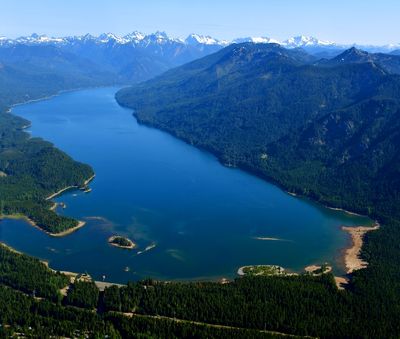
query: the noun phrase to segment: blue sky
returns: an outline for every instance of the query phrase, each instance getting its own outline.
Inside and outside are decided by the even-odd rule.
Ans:
[[[193,32],[209,35],[223,39],[251,36],[266,36],[283,39],[296,35],[311,35],[323,39],[344,43],[360,43],[383,44],[400,42],[400,0],[284,0],[203,0],[199,1],[181,0],[129,0],[0,0],[0,35],[11,37],[36,33],[56,36],[108,32],[123,34],[136,30],[148,33],[158,30],[165,31],[171,36],[184,37]]]

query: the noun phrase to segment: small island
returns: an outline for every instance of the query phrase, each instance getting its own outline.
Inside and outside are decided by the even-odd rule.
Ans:
[[[285,275],[285,271],[283,267],[276,265],[252,265],[250,266],[246,266],[240,267],[237,273],[241,276],[270,276],[281,275]]]
[[[128,238],[121,236],[112,236],[108,239],[108,243],[113,246],[125,249],[132,249],[136,247],[136,245],[133,241]]]

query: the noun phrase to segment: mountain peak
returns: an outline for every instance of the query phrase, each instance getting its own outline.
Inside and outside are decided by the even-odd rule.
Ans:
[[[134,31],[122,37],[128,41],[132,42],[136,42],[136,43],[141,41],[146,37],[145,34],[142,33],[138,31]]]
[[[315,46],[332,46],[336,45],[332,42],[323,40],[320,40],[314,37],[301,35],[286,40],[281,43],[284,46],[290,48],[306,47]]]
[[[362,50],[353,46],[342,53],[342,54],[353,55],[363,56],[368,55],[368,52]]]
[[[335,62],[340,63],[357,63],[368,62],[372,61],[371,55],[367,52],[357,48],[353,46],[337,56],[333,59],[331,59]]]
[[[127,40],[119,36],[112,33],[104,33],[100,35],[99,35],[97,39],[99,43],[111,43],[109,42],[123,44],[127,42]]]
[[[200,44],[211,45],[215,45],[219,44],[219,41],[209,36],[200,35],[196,34],[190,34],[185,40],[186,43],[190,45],[196,45]]]

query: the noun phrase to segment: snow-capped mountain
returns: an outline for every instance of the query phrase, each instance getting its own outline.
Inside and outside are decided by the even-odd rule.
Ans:
[[[129,41],[135,44],[137,44],[141,41],[146,37],[146,35],[140,32],[136,31],[133,32],[128,34],[123,37],[126,40],[124,41]]]
[[[280,44],[288,48],[293,48],[317,46],[325,46],[323,47],[330,46],[335,46],[335,42],[326,41],[317,39],[317,38],[302,35],[300,36],[293,37],[282,42]]]
[[[225,40],[218,40],[209,36],[205,36],[196,34],[191,34],[185,39],[185,43],[191,45],[196,45],[200,44],[209,45],[218,45],[225,46],[229,44],[229,42]]]
[[[232,43],[243,43],[247,42],[258,43],[274,43],[279,44],[281,43],[277,40],[272,38],[266,37],[247,37],[245,38],[239,38],[232,41]]]
[[[147,46],[152,44],[156,44],[160,45],[177,43],[183,45],[201,45],[226,46],[231,42],[220,40],[207,36],[195,34],[191,34],[185,39],[169,37],[165,32],[158,31],[147,35],[137,31],[135,31],[124,36],[119,36],[112,33],[104,33],[97,36],[89,34],[79,36],[57,37],[49,37],[45,35],[39,35],[35,33],[29,36],[12,39],[4,37],[0,37],[0,45],[6,45],[27,44],[31,45],[40,44],[71,44],[84,41],[86,42],[90,41],[99,44],[107,44],[112,43],[122,45],[138,45]]]
[[[342,50],[347,49],[353,46],[362,49],[372,52],[388,52],[400,49],[400,43],[380,46],[352,44],[348,45],[338,44],[334,42],[319,39],[314,37],[301,35],[282,41],[268,37],[248,37],[235,39],[231,41],[223,40],[219,40],[210,36],[206,36],[197,34],[191,34],[184,39],[180,38],[171,38],[164,32],[156,32],[148,35],[135,31],[124,36],[120,36],[112,33],[105,33],[95,36],[88,34],[80,36],[58,37],[50,37],[43,35],[33,34],[29,36],[12,39],[4,37],[0,37],[0,46],[21,44],[32,45],[46,45],[68,45],[85,42],[89,42],[97,44],[128,45],[147,48],[152,46],[171,45],[179,45],[183,47],[187,46],[204,48],[206,46],[210,46],[222,48],[232,43],[242,43],[246,42],[259,43],[276,43],[288,48],[303,48],[312,53],[321,51],[321,49],[335,49]]]
[[[121,83],[126,83],[145,80],[155,76],[169,69],[213,53],[228,44],[209,37],[192,34],[186,40],[178,38],[171,38],[164,32],[157,32],[150,34],[145,34],[135,31],[124,36],[120,36],[112,33],[104,33],[97,36],[89,34],[80,36],[52,37],[44,35],[33,34],[29,36],[12,39],[0,37],[0,63],[4,62],[10,65],[20,61],[30,65],[31,69],[39,68],[46,64],[53,65],[53,69],[64,69],[80,67],[89,68],[88,65],[96,69],[113,74],[112,78]]]
[[[135,31],[126,35],[122,36],[111,33],[104,33],[97,36],[89,34],[79,36],[53,37],[35,34],[14,39],[0,37],[0,63],[11,64],[18,62],[25,62],[32,69],[50,65],[55,69],[62,69],[66,71],[70,69],[96,69],[107,73],[110,77],[121,83],[126,83],[146,80],[162,73],[172,68],[216,52],[230,44],[248,42],[260,44],[274,43],[290,49],[301,48],[318,59],[331,59],[350,47],[312,37],[300,36],[281,41],[268,37],[251,37],[236,39],[230,42],[216,39],[210,36],[191,34],[185,39],[169,37],[165,32],[156,32],[148,35]],[[377,46],[356,46],[357,48],[372,52],[382,52],[387,53],[400,49],[400,45]]]

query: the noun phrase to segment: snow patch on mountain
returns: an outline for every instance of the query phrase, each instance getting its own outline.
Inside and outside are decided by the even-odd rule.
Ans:
[[[205,45],[220,45],[224,44],[220,41],[209,36],[200,35],[196,34],[191,34],[185,39],[185,43],[189,44],[190,45],[204,44]]]
[[[335,43],[330,41],[320,40],[316,38],[307,36],[300,35],[302,36],[297,36],[286,40],[280,43],[281,45],[286,47],[289,48],[310,47],[311,46],[322,46],[326,47],[331,46],[335,46]]]
[[[247,38],[242,38],[236,39],[231,42],[236,43],[242,43],[246,42],[259,43],[274,43],[279,44],[281,43],[277,40],[272,38],[266,37],[245,37]]]

